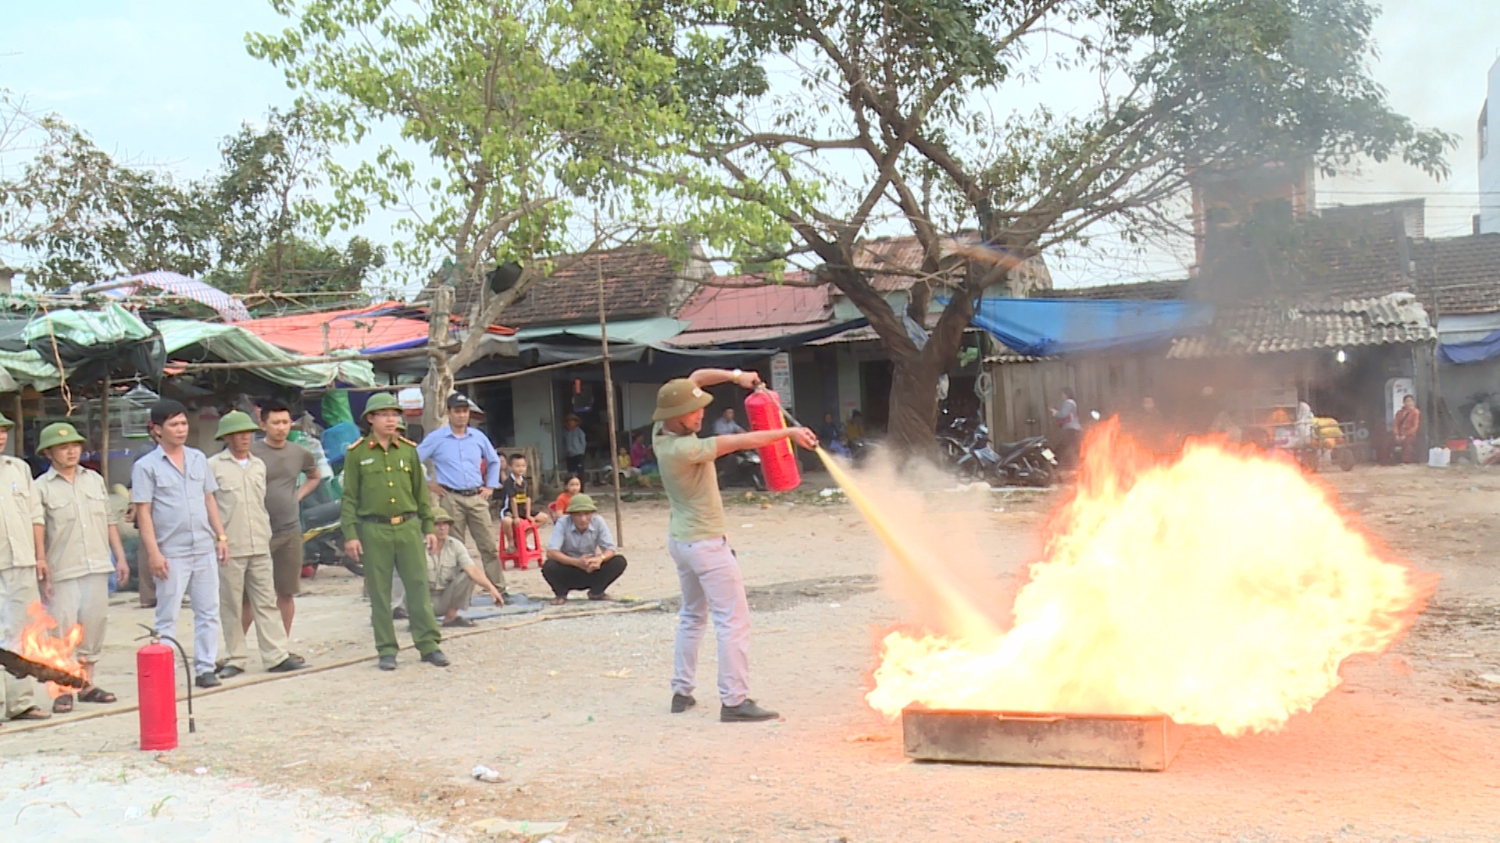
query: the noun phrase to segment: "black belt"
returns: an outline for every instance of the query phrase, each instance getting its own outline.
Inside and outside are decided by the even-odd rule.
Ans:
[[[387,524],[394,526],[399,525],[407,521],[418,517],[418,513],[414,512],[393,516],[360,516],[359,520],[365,522]]]
[[[481,488],[461,489],[456,489],[439,483],[440,487],[451,493],[461,496],[478,496],[482,490]]]

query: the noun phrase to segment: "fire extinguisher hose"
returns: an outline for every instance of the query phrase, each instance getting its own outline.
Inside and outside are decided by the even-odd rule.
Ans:
[[[141,624],[137,624],[150,633],[146,636],[142,636],[136,640],[152,639],[153,643],[160,640],[165,640],[173,644],[181,655],[186,682],[189,732],[196,733],[196,725],[193,710],[193,678],[191,672],[191,663],[182,644],[173,637],[160,635],[155,628]]]

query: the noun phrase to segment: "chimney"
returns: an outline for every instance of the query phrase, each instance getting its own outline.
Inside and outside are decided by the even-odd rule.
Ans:
[[[13,292],[12,281],[18,270],[0,263],[0,294],[10,294]]]

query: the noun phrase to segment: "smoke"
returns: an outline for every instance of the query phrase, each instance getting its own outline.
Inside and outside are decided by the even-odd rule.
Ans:
[[[913,459],[900,464],[888,453],[881,451],[859,470],[851,469],[822,454],[831,473],[881,539],[883,557],[881,571],[883,584],[890,596],[909,607],[904,616],[921,629],[954,636],[992,635],[1010,625],[1010,606],[1019,582],[1009,582],[991,567],[998,554],[986,529],[995,511],[993,495],[983,483],[968,488],[956,487],[952,475],[926,461]]]

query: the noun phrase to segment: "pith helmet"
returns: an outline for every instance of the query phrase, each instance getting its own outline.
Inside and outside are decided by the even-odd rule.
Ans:
[[[259,427],[248,414],[242,411],[232,411],[221,418],[214,438],[221,439],[231,434],[259,431]]]
[[[385,392],[381,392],[373,396],[369,399],[362,416],[366,418],[372,413],[383,410],[392,409],[400,411],[399,402],[395,395]]]
[[[568,506],[566,510],[566,514],[597,512],[597,507],[592,497],[587,494],[577,494],[570,498]]]
[[[0,428],[10,428],[14,426],[14,422],[7,417],[2,413],[0,413]]]
[[[708,406],[714,398],[685,377],[669,381],[660,388],[657,395],[656,409],[652,417],[653,421],[662,421],[683,416]]]
[[[453,517],[446,512],[439,509],[434,513],[434,523],[454,523]]]
[[[53,423],[44,428],[39,436],[38,451],[45,451],[50,448],[58,445],[70,443],[85,443],[86,439],[78,433],[75,427],[69,423]]]

